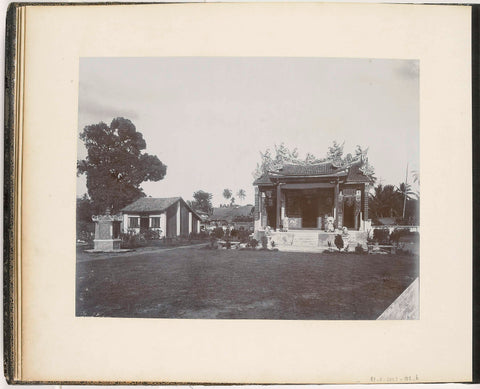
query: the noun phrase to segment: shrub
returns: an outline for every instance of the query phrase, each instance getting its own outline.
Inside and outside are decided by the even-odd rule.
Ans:
[[[400,239],[400,238],[405,237],[413,238],[417,237],[418,238],[419,237],[419,233],[415,231],[410,231],[407,229],[395,229],[390,236],[390,240],[396,243],[398,243]]]
[[[143,234],[144,239],[147,240],[157,240],[160,238],[160,234],[159,231],[148,229],[150,230],[146,230]]]
[[[250,238],[250,232],[243,229],[244,230],[239,229],[241,230],[237,230],[237,238],[240,242],[241,243],[246,243],[248,242]]]
[[[212,232],[212,234],[215,238],[220,239],[225,235],[224,231],[222,227],[216,227]]]
[[[247,247],[255,248],[257,247],[259,243],[257,239],[253,238],[249,238],[249,240],[247,242]]]
[[[357,243],[357,246],[355,248],[355,253],[360,254],[364,254],[365,252],[364,248],[363,247],[360,243]]]
[[[265,235],[264,234],[261,238],[261,242],[262,246],[263,249],[267,249],[268,247],[268,237]]]
[[[124,233],[120,235],[120,239],[122,240],[121,247],[124,248],[130,249],[145,246],[147,242],[143,234],[129,233],[126,234]]]
[[[344,247],[344,244],[342,236],[339,234],[338,233],[335,237],[334,242],[337,248],[340,250]]]
[[[217,239],[212,233],[212,236],[210,238],[210,248],[215,249],[219,248],[218,247]]]
[[[374,241],[379,243],[380,244],[389,244],[390,242],[390,234],[388,229],[380,228],[376,228],[373,232],[373,239]]]
[[[76,229],[77,233],[77,239],[82,240],[88,242],[93,242],[93,238],[95,230],[95,226],[94,223],[90,222],[86,222],[79,220],[81,221],[77,221],[77,225]]]
[[[208,238],[209,236],[209,234],[204,231],[199,231],[201,232],[191,232],[189,235],[189,240],[204,240]]]

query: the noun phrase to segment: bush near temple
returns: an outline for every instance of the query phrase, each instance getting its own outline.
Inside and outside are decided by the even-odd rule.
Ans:
[[[384,245],[390,244],[390,233],[388,229],[384,228],[375,228],[373,232],[373,240],[374,242],[379,244]]]

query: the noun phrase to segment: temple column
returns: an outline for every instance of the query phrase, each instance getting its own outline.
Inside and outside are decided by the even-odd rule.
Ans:
[[[360,226],[359,225],[359,216],[361,212],[362,207],[361,202],[361,190],[356,190],[355,199],[354,215],[355,219],[354,222],[354,226],[355,230],[358,230]]]
[[[336,223],[338,220],[338,203],[339,187],[339,183],[337,179],[334,190],[334,214],[333,216]]]
[[[276,205],[276,229],[277,231],[280,227],[281,221],[281,216],[282,200],[281,198],[282,194],[281,189],[281,185],[277,183]]]
[[[261,200],[261,193],[257,185],[255,188],[255,210],[254,227],[255,232],[261,228],[262,213]]]
[[[337,228],[340,229],[343,227],[343,218],[344,198],[343,193],[341,190],[338,195],[338,199],[337,206],[338,207],[337,212]]]
[[[363,218],[364,220],[368,220],[368,210],[369,192],[369,185],[370,184],[366,183],[364,189],[364,197]]]

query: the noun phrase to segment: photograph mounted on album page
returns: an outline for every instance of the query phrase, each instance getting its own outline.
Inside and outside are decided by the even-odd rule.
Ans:
[[[80,4],[11,4],[7,20],[5,233],[6,275],[5,375],[10,383],[229,383],[234,384],[472,382],[472,32],[472,6],[301,3],[183,4]]]

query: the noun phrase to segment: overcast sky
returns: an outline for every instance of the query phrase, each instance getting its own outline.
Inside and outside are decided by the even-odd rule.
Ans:
[[[406,164],[412,170],[419,168],[419,77],[418,62],[413,60],[231,57],[194,57],[164,58],[81,58],[80,63],[79,110],[78,132],[86,125],[103,121],[109,124],[114,117],[120,116],[130,119],[144,136],[148,153],[156,155],[167,167],[167,175],[162,181],[143,183],[145,193],[154,197],[182,196],[186,200],[191,199],[193,192],[200,189],[213,193],[213,205],[225,202],[222,196],[223,188],[230,188],[235,192],[241,188],[246,190],[247,198],[243,203],[253,203],[252,173],[260,159],[260,152],[283,142],[290,148],[297,147],[302,157],[308,152],[323,158],[333,141],[345,142],[345,153],[353,152],[357,144],[369,148],[369,160],[375,169],[377,178],[384,184],[397,184],[405,180]],[[80,195],[86,192],[85,177],[79,177],[76,191]],[[83,159],[87,152],[79,139],[78,158]]]

